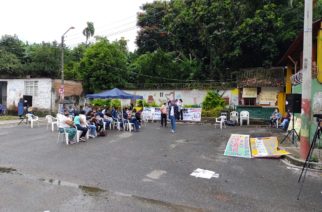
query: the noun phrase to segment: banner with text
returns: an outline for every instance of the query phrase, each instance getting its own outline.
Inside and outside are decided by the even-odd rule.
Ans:
[[[201,120],[201,113],[202,109],[200,108],[186,108],[184,109],[183,110],[183,121],[191,121],[200,122]],[[152,107],[144,107],[142,114],[150,120],[161,120],[161,113],[160,108]]]
[[[290,154],[290,153],[284,150],[280,150],[278,147],[278,142],[277,137],[262,137],[260,138],[251,138],[250,140],[252,152],[252,156],[255,157],[281,157],[279,156]]]

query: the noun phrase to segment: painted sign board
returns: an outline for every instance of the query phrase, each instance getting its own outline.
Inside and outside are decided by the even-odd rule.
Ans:
[[[246,158],[251,158],[251,153],[249,141],[249,135],[237,134],[231,134],[231,135],[227,143],[226,148],[224,154],[226,156],[230,156]]]
[[[250,139],[252,155],[254,157],[281,157],[279,156],[290,154],[290,153],[284,150],[282,150],[278,149],[278,142],[277,137],[262,137],[258,138],[252,138]]]

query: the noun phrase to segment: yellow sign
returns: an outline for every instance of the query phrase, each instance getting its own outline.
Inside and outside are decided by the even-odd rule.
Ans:
[[[269,102],[275,103],[277,100],[277,91],[272,91],[266,90],[268,91],[262,91],[259,96],[259,103],[265,104],[263,103],[271,103]]]
[[[242,98],[257,98],[257,88],[243,88]]]
[[[277,137],[263,137],[259,138],[250,138],[252,156],[255,157],[281,157],[279,156],[290,154],[290,153],[284,150],[280,150],[278,147],[278,142]]]

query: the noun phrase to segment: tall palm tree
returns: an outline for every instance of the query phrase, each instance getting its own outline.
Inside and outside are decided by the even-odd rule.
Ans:
[[[89,38],[93,36],[95,32],[95,30],[93,22],[87,22],[87,27],[83,30],[83,34],[86,38],[86,45],[88,45],[88,42]]]

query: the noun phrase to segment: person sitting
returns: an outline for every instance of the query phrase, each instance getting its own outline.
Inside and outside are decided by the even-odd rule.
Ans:
[[[105,112],[104,117],[103,115],[103,120],[105,124],[105,126],[110,126],[112,124],[113,118],[112,118],[110,113],[109,112]]]
[[[141,127],[141,112],[143,111],[136,111],[136,109],[133,109],[132,114],[135,114],[135,118],[137,119],[139,126],[140,129]]]
[[[75,115],[74,119],[74,123],[76,126],[77,130],[83,131],[82,132],[82,133],[80,137],[80,141],[85,141],[85,137],[87,133],[88,129],[86,126],[83,125],[85,125],[84,120],[80,118],[80,116],[78,112],[75,112],[74,115]]]
[[[277,107],[274,112],[272,114],[270,118],[270,124],[272,127],[275,126],[276,122],[279,121],[280,117],[281,119],[281,113],[280,115],[279,110]]]
[[[74,139],[77,132],[76,128],[74,127],[74,123],[69,116],[69,112],[66,110],[65,112],[64,110],[64,115],[60,115],[60,119],[59,117],[60,123],[59,122],[58,125],[60,133],[67,132],[69,141],[70,144],[76,142],[72,142],[73,138]]]
[[[93,138],[97,137],[96,126],[92,124],[87,122],[87,116],[85,115],[85,111],[83,110],[81,111],[80,112],[79,116],[80,118],[81,126],[86,127],[88,128],[89,132],[89,137],[92,138]]]
[[[280,126],[284,131],[287,131],[289,123],[291,118],[291,114],[289,110],[288,110],[286,115],[282,118],[282,122]]]
[[[129,119],[130,123],[133,123],[135,128],[136,132],[139,132],[140,124],[136,117],[136,109],[133,109],[132,113],[130,114]]]

